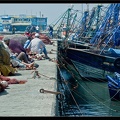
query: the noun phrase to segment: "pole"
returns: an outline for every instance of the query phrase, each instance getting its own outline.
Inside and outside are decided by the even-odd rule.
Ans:
[[[83,3],[82,5],[82,18],[83,16]]]
[[[40,15],[40,19],[41,17],[41,11],[39,13]]]

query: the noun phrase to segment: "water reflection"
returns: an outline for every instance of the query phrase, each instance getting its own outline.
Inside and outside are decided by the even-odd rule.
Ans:
[[[71,75],[71,74],[64,69],[61,69],[61,71],[60,76],[64,77],[64,78],[67,82],[67,86],[65,83],[64,86],[64,93],[66,97],[63,103],[64,103],[63,108],[64,115],[62,114],[61,116],[96,116],[112,116],[116,117],[120,116],[120,101],[111,101],[110,96],[109,98],[109,93],[108,89],[107,82],[99,82],[83,80],[81,79],[77,80],[78,84],[78,86],[76,89],[72,89],[73,87],[73,83],[75,87],[76,81]],[[72,93],[72,95],[70,94]],[[70,92],[71,90],[71,93]]]

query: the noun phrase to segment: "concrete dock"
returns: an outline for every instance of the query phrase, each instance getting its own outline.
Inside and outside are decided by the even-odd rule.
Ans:
[[[40,65],[39,66],[37,69],[40,74],[41,77],[39,79],[36,75],[36,78],[33,78],[34,73],[33,71],[35,70],[18,70],[18,71],[15,76],[7,76],[10,78],[15,78],[19,80],[26,80],[28,81],[24,84],[9,84],[8,88],[4,91],[0,93],[0,116],[56,116],[56,110],[57,106],[56,101],[56,95],[54,94],[43,92],[45,93],[40,93],[40,89],[49,90],[47,91],[52,91],[56,92],[57,90],[57,66],[55,62],[49,61],[49,59],[44,59],[46,60],[36,60],[35,62]],[[57,54],[57,42],[55,42],[54,45],[46,45],[47,50],[48,52],[52,50],[50,49],[53,49],[52,53],[48,53],[48,56],[51,58],[55,58],[56,60]]]

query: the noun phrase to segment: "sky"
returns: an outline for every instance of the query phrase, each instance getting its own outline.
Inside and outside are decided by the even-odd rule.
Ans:
[[[48,24],[50,24],[54,21],[58,19],[57,18],[61,15],[69,8],[73,5],[74,6],[73,9],[78,10],[80,10],[80,12],[87,10],[87,6],[89,6],[89,10],[90,10],[94,7],[98,5],[100,3],[95,3],[91,4],[93,3],[88,4],[87,2],[87,4],[83,3],[58,3],[60,4],[54,3],[45,3],[47,4],[39,3],[17,3],[19,4],[15,3],[11,3],[3,4],[5,3],[0,3],[0,15],[17,15],[24,14],[31,15],[35,15],[39,17],[40,15],[44,15],[43,16],[48,18]],[[108,6],[110,4],[103,4],[104,6]]]

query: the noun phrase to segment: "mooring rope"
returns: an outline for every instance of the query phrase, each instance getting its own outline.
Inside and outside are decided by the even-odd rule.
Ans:
[[[99,86],[103,87],[104,89],[108,89],[108,86],[107,87],[103,87],[102,85],[99,85],[98,83],[94,82],[86,78],[83,78],[86,79],[87,81],[93,82],[95,84],[99,85]],[[103,102],[104,103],[111,100],[117,93],[113,97]],[[93,92],[89,87],[89,85],[88,88]],[[79,72],[78,73],[80,77],[82,76],[80,76]],[[86,86],[88,85],[85,82]],[[67,64],[69,63],[66,62]],[[98,96],[99,98],[101,98]],[[97,96],[97,94],[96,95]],[[73,63],[74,64],[74,63]],[[78,71],[78,70],[77,71]],[[95,93],[94,93],[95,94]],[[102,98],[101,99],[102,99]]]
[[[111,108],[107,106],[103,103],[97,99],[97,98],[91,95],[93,97],[98,101],[99,101],[99,103],[103,104],[105,106],[111,110],[116,112],[118,110],[111,109]],[[90,92],[87,90],[82,86],[88,93]],[[78,81],[79,85],[82,85],[79,83]]]
[[[79,57],[81,59],[87,62],[92,65],[94,63],[92,63],[85,59]],[[100,73],[96,72],[95,71],[94,75],[98,75]],[[60,58],[61,57],[62,57],[64,61],[65,59],[63,57],[58,54]],[[99,81],[104,81],[102,80],[98,78]],[[71,56],[74,54],[71,53],[70,52]],[[65,60],[64,62],[66,62]],[[76,56],[77,57],[79,56]],[[75,56],[75,55],[74,55],[74,56]]]
[[[83,115],[79,107],[79,106],[76,101],[69,88],[67,84],[66,85],[75,103],[78,109],[82,115]],[[59,65],[58,68],[61,74],[63,79],[64,79],[64,78],[60,70]]]

